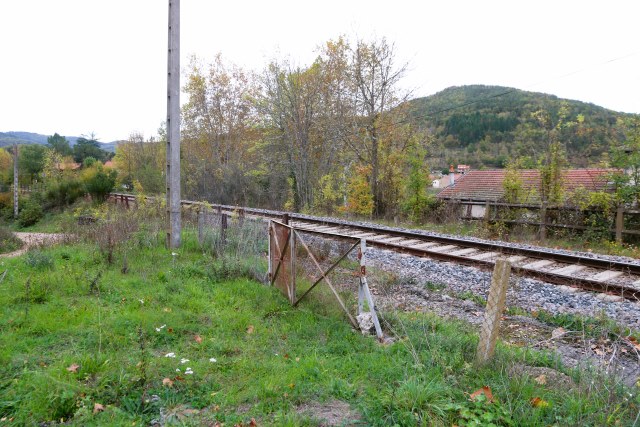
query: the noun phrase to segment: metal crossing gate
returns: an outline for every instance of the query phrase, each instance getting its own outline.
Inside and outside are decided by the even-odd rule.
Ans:
[[[365,262],[366,240],[338,234],[319,231],[311,231],[307,229],[297,229],[292,225],[272,220],[269,223],[269,265],[268,276],[270,285],[277,287],[288,299],[293,306],[297,306],[314,288],[322,282],[326,283],[350,321],[356,329],[361,328],[345,304],[328,275],[337,267],[339,263],[355,250],[358,249],[359,268],[358,303],[358,315],[369,314],[373,322],[378,339],[383,339],[383,335],[377,315],[374,302],[367,282]],[[320,235],[330,239],[337,239],[350,242],[352,246],[327,268],[323,268],[301,235],[302,232]],[[298,244],[302,247],[311,261],[319,276],[303,294],[298,297],[296,286],[296,256]]]

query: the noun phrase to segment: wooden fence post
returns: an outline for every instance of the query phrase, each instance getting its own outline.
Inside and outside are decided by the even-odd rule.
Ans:
[[[220,237],[221,245],[225,245],[226,243],[226,236],[228,224],[228,215],[226,214],[222,214],[221,217],[221,222]]]
[[[270,286],[271,284],[272,276],[273,272],[272,251],[271,247],[272,247],[273,242],[272,241],[273,237],[274,239],[272,227],[272,222],[270,219],[268,222],[268,267],[267,282]]]
[[[203,206],[202,206],[198,209],[197,213],[198,233],[198,241],[200,245],[202,245],[204,240],[204,216],[205,214],[204,209],[207,209]]]
[[[624,207],[623,205],[619,205],[617,209],[616,216],[616,242],[618,243],[622,243],[623,241],[624,215]]]
[[[540,216],[539,237],[540,241],[545,241],[547,236],[546,230],[547,214],[547,206],[546,202],[543,202],[540,209]]]
[[[484,319],[480,333],[480,338],[477,353],[477,363],[484,364],[493,356],[499,332],[500,320],[505,304],[507,287],[508,287],[511,265],[507,260],[501,258],[496,261],[492,277],[491,285],[488,296]]]
[[[484,218],[485,226],[489,226],[490,225],[491,215],[491,205],[489,201],[486,201],[485,205],[485,209]]]

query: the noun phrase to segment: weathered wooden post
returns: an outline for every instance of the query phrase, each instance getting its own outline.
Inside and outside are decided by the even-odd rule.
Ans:
[[[220,238],[221,245],[224,246],[226,243],[226,237],[228,225],[228,215],[226,214],[222,214],[221,217]]]
[[[485,226],[487,227],[490,225],[491,215],[491,205],[489,201],[487,200],[485,204],[485,208],[484,217]]]
[[[623,242],[623,238],[624,218],[624,207],[623,205],[619,205],[617,209],[616,216],[616,227],[615,231],[616,235],[616,241],[617,243],[621,243]]]
[[[540,216],[539,237],[540,241],[545,241],[546,239],[546,235],[547,209],[547,205],[546,201],[543,201],[540,210]]]
[[[273,237],[272,222],[270,219],[268,222],[268,265],[267,282],[270,286],[272,284],[271,283],[273,272],[272,251],[271,247],[273,243]]]
[[[205,211],[206,207],[202,206],[198,209],[197,213],[198,235],[198,241],[201,247],[204,241],[204,231],[205,215]]]
[[[241,209],[238,209],[238,226],[241,228],[243,225],[244,224],[245,212],[243,208],[239,208]]]
[[[477,361],[480,365],[486,363],[494,354],[496,343],[499,333],[500,320],[505,304],[507,287],[508,287],[511,265],[507,260],[501,258],[496,261],[494,269],[483,322],[480,333],[480,338],[477,353]]]

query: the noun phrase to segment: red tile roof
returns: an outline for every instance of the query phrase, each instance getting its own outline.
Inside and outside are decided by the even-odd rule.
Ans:
[[[437,197],[447,199],[468,199],[497,201],[501,199],[504,194],[503,183],[507,170],[472,170],[457,179],[454,186],[449,186],[438,193]],[[612,173],[621,172],[615,169],[594,169],[572,169],[563,171],[563,185],[566,192],[572,192],[580,187],[590,191],[609,190],[609,178]],[[531,190],[535,194],[534,199],[539,198],[540,190],[540,174],[538,170],[520,170],[520,174],[524,189]]]

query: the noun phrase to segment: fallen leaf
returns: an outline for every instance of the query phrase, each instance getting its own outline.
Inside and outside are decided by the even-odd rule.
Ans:
[[[247,328],[247,334],[252,334],[254,331],[254,327],[253,325],[249,325]]]
[[[551,336],[552,336],[552,339],[556,339],[566,334],[566,330],[564,328],[560,327],[553,329]]]
[[[203,340],[201,336],[199,335],[195,335],[194,339],[197,343],[201,344]]]
[[[73,364],[66,368],[66,370],[73,373],[77,373],[80,367],[79,365],[74,363],[75,364]]]
[[[631,336],[630,335],[627,339],[632,345],[635,349],[640,350],[640,344],[635,337]]]
[[[104,409],[105,409],[103,405],[99,403],[95,403],[94,405],[93,414],[104,411]]]
[[[249,424],[250,427],[257,427],[257,423],[254,418],[251,418],[251,420]]]
[[[470,395],[470,400],[474,400],[479,396],[484,394],[488,402],[491,403],[493,402],[493,396],[490,387],[486,386],[483,386],[483,387],[477,390]]]
[[[295,388],[295,384],[293,383],[291,383],[288,385],[290,389],[294,389]]]
[[[605,355],[605,352],[598,348],[594,349],[594,352],[598,355],[600,356]]]
[[[163,386],[172,387],[174,383],[170,378],[164,378],[162,381]]]
[[[549,406],[549,402],[546,401],[538,397],[537,397],[530,399],[530,403],[533,407],[538,408],[544,408]]]
[[[545,385],[547,382],[546,375],[542,374],[541,375],[535,378],[534,380],[537,384],[541,385]]]
[[[167,332],[169,333],[173,333],[174,331],[174,329],[170,327],[168,329],[167,327]]]

